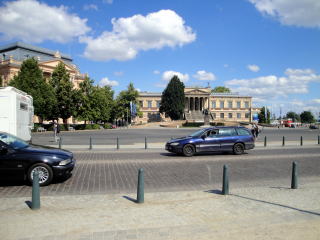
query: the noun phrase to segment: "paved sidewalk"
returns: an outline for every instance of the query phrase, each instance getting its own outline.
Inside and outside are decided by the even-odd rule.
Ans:
[[[150,240],[167,239],[285,239],[320,239],[320,177],[304,180],[297,190],[290,189],[286,186],[270,187],[262,187],[230,189],[231,194],[227,196],[221,195],[217,189],[210,192],[196,191],[187,192],[145,193],[145,204],[137,204],[131,200],[136,198],[135,194],[64,196],[41,197],[41,209],[36,211],[30,210],[25,202],[29,198],[6,198],[0,199],[0,240],[37,240],[44,239],[48,240],[57,239],[77,240],[128,239],[146,239]]]

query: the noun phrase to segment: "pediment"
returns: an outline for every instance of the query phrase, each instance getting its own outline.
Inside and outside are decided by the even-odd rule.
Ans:
[[[210,92],[200,89],[192,89],[188,90],[190,89],[185,89],[185,95],[209,95],[210,93]]]
[[[64,62],[64,61],[57,59],[58,60],[43,61],[39,63],[40,66],[45,67],[55,68],[60,62],[64,64],[67,71],[77,71],[77,69],[71,65]]]

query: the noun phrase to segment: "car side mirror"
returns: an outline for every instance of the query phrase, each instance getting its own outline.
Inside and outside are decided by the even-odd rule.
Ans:
[[[4,146],[0,146],[0,154],[6,154],[8,152],[8,148]]]

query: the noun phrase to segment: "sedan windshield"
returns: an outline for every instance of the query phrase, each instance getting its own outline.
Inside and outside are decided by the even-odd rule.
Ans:
[[[202,136],[202,134],[206,131],[203,129],[199,130],[198,131],[193,133],[190,135],[188,136],[193,137],[198,137]]]
[[[19,149],[27,147],[29,144],[21,139],[9,134],[5,133],[0,133],[0,141],[1,141],[6,144],[10,147],[14,149]]]

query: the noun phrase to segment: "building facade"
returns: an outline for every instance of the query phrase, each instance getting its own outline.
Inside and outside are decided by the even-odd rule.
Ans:
[[[211,88],[187,87],[184,89],[185,95],[185,101],[184,116],[187,121],[203,121],[203,111],[208,110],[212,121],[217,121],[222,122],[226,121],[241,122],[251,122],[253,114],[257,113],[261,110],[252,106],[252,96],[243,96],[238,93],[211,93]],[[155,121],[166,121],[170,119],[164,114],[159,113],[159,110],[162,93],[140,92],[139,97],[139,104],[140,110],[144,116],[135,118],[137,123],[145,123]]]
[[[61,62],[63,62],[70,76],[70,81],[72,81],[75,88],[78,88],[80,83],[84,80],[87,75],[85,74],[81,74],[79,69],[72,62],[72,58],[68,55],[59,53],[59,51],[54,51],[38,47],[20,42],[17,42],[0,47],[0,75],[3,81],[1,86],[7,86],[14,76],[18,74],[20,68],[23,61],[29,58],[35,58],[38,62],[39,66],[43,73],[45,79],[49,80],[56,66]]]

